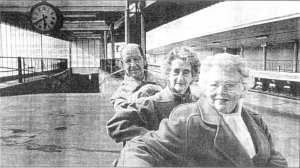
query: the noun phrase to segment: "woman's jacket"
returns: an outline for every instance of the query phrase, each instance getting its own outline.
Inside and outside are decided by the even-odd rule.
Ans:
[[[153,96],[148,97],[144,97],[134,100],[126,101],[120,102],[118,106],[115,106],[115,113],[113,117],[108,121],[107,126],[107,131],[109,136],[117,142],[126,141],[131,139],[136,136],[144,134],[150,130],[157,130],[162,119],[167,118],[173,109],[180,104],[193,102],[197,100],[197,97],[191,93],[190,88],[188,88],[186,94],[182,96],[172,92],[167,85],[164,89]]]
[[[241,114],[244,121],[252,138],[256,153],[253,158],[249,156],[234,134],[221,116],[208,105],[205,99],[200,99],[196,102],[178,106],[170,115],[169,119],[162,120],[160,125],[159,130],[149,132],[143,136],[137,137],[128,142],[121,152],[121,158],[119,159],[118,166],[171,166],[178,167],[182,166],[209,167],[262,167],[268,166],[275,167],[282,167],[287,166],[286,160],[281,153],[277,152],[274,148],[271,136],[266,125],[259,114],[243,107]],[[214,122],[217,117],[218,123]]]

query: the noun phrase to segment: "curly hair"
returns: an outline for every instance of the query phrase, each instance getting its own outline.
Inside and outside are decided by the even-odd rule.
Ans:
[[[192,77],[194,78],[198,78],[199,73],[199,69],[201,65],[196,53],[194,52],[192,48],[185,46],[181,46],[183,47],[177,47],[172,50],[166,58],[164,63],[161,67],[164,75],[167,76],[169,75],[171,69],[171,65],[173,60],[178,59],[182,60],[187,63],[191,65]]]

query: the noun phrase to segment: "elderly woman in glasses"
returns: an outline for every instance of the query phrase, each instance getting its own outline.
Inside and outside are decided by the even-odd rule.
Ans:
[[[277,152],[274,148],[273,142],[267,126],[258,113],[244,107],[242,103],[242,98],[246,95],[249,73],[243,60],[239,56],[223,53],[210,57],[201,65],[200,76],[200,85],[205,87],[206,93],[206,98],[200,98],[197,102],[181,105],[174,109],[170,115],[169,119],[162,120],[158,130],[149,132],[143,136],[137,137],[129,141],[121,153],[121,157],[118,164],[120,166],[177,166],[224,167],[283,167],[287,166],[286,160],[281,153]]]
[[[110,137],[116,141],[116,142],[127,141],[136,136],[144,134],[150,130],[157,130],[162,119],[167,118],[173,109],[180,104],[192,102],[198,100],[197,96],[193,95],[190,89],[190,85],[198,75],[200,64],[199,60],[194,52],[189,47],[180,47],[172,50],[166,59],[163,68],[166,79],[168,79],[168,84],[164,89],[153,96],[148,97],[139,95],[147,93],[151,85],[144,85],[139,91],[134,93],[131,97],[126,100],[121,99],[116,101],[121,102],[118,106],[115,106],[115,115],[107,122],[107,131]],[[143,98],[136,99],[136,97],[141,97]]]

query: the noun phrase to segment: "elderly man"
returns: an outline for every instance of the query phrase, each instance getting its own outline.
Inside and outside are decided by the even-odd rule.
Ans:
[[[153,95],[159,91],[162,90],[163,80],[159,80],[157,76],[156,76],[151,73],[145,71],[147,66],[146,57],[141,47],[137,44],[129,43],[122,48],[120,54],[122,58],[123,62],[123,68],[125,71],[125,75],[124,80],[121,85],[113,95],[110,99],[111,103],[113,104],[115,108],[119,105],[122,100],[127,100],[130,95],[135,92],[139,91],[139,97],[145,97]],[[141,90],[140,90],[142,86],[146,86],[144,85],[148,85]]]

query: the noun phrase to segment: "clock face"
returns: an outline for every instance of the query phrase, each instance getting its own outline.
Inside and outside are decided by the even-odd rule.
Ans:
[[[59,17],[57,10],[52,5],[48,4],[38,4],[34,6],[31,11],[31,15],[30,17],[32,26],[37,30],[43,32],[48,32],[53,30],[57,28]]]

